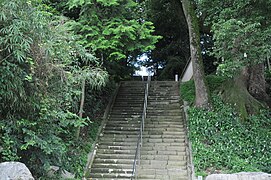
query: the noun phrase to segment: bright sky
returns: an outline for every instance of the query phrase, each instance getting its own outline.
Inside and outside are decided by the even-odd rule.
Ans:
[[[135,74],[137,76],[148,76],[149,73],[148,72],[146,67],[141,66],[139,71],[136,71]]]
[[[151,75],[154,73],[148,72],[148,69],[146,67],[142,66],[140,66],[140,70],[136,71],[135,74],[137,76],[146,76]],[[147,59],[147,58],[146,54],[143,54],[142,56],[138,58],[139,61],[143,61]]]

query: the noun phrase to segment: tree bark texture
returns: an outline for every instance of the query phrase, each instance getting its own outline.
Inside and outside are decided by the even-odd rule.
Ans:
[[[249,67],[249,73],[248,86],[248,90],[250,94],[258,100],[262,102],[265,102],[270,108],[271,106],[271,99],[267,93],[266,90],[266,83],[264,75],[264,63],[260,63],[262,64],[257,64]]]
[[[196,98],[195,103],[196,107],[204,108],[206,109],[210,109],[211,105],[209,99],[208,88],[205,81],[204,75],[203,64],[200,46],[200,41],[199,28],[198,21],[196,16],[195,11],[191,4],[190,0],[181,0],[184,14],[186,18],[187,23],[189,32],[190,46],[190,50],[191,58],[193,69],[193,76],[195,84]]]
[[[83,79],[81,87],[81,98],[79,112],[79,117],[82,118],[83,116],[83,111],[85,96],[85,85],[86,81],[87,80]],[[80,130],[81,130],[80,126],[79,126],[76,131],[76,140],[78,140],[80,135]]]
[[[240,117],[244,120],[250,115],[259,113],[260,109],[263,108],[263,104],[254,97],[252,96],[248,90],[250,78],[250,72],[249,67],[243,67],[239,73],[232,79],[228,80],[227,82],[223,83],[221,90],[221,94],[224,101],[233,105],[238,113],[239,113]]]

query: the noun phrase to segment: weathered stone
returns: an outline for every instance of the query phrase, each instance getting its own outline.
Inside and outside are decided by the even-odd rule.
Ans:
[[[242,173],[228,174],[214,174],[210,175],[205,179],[208,180],[271,180],[271,174],[264,173],[258,172],[240,172]]]
[[[34,180],[34,179],[31,173],[27,167],[26,166],[26,165],[20,162],[2,162],[4,163],[0,163],[0,180]]]
[[[62,170],[61,175],[62,178],[65,179],[70,179],[75,178],[75,175],[65,170]],[[58,170],[59,172],[59,167],[57,166],[50,166],[48,173],[48,175],[52,177]]]

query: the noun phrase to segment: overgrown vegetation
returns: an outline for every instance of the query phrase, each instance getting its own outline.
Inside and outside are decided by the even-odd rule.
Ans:
[[[197,175],[206,175],[210,173],[230,173],[244,171],[261,171],[270,173],[271,165],[271,144],[270,140],[271,136],[271,116],[269,111],[262,109],[260,114],[251,116],[244,121],[241,120],[238,113],[236,113],[235,108],[228,104],[225,104],[217,94],[216,91],[223,81],[219,78],[214,78],[215,76],[207,77],[212,92],[213,110],[209,111],[199,109],[192,107],[189,110],[189,137],[192,142],[193,160]],[[194,99],[194,95],[193,91],[189,91],[194,88],[192,80],[181,86],[181,92],[184,99],[192,103]]]
[[[181,85],[181,95],[184,100],[190,103],[191,106],[194,103],[195,99],[195,90],[194,81],[189,81]],[[206,79],[210,92],[215,92],[219,91],[219,89],[222,83],[226,81],[227,78],[219,76],[213,75],[210,75],[206,76]]]
[[[30,169],[35,178],[48,179],[47,172],[50,166],[57,166],[74,174],[78,178],[82,177],[90,149],[101,121],[101,117],[115,84],[115,80],[119,80],[129,77],[133,72],[133,63],[140,54],[153,49],[155,44],[160,37],[153,35],[154,29],[152,23],[143,18],[144,12],[139,2],[129,1],[110,1],[65,0],[61,1],[55,0],[1,0],[0,5],[0,99],[0,161],[20,161],[26,164]],[[50,179],[58,179],[61,177],[50,177]]]
[[[98,60],[83,47],[78,42],[78,38],[71,30],[69,25],[70,21],[64,17],[54,15],[50,13],[49,7],[39,1],[12,1],[1,1],[0,26],[0,70],[1,74],[0,87],[0,161],[19,161],[23,162],[28,166],[35,177],[46,177],[50,165],[58,166],[62,169],[66,169],[80,177],[87,160],[87,155],[90,149],[90,142],[75,138],[77,129],[89,125],[91,121],[88,116],[78,117],[78,106],[81,93],[81,85],[82,81],[86,81],[87,87],[93,91],[100,88],[106,84],[107,76],[107,72],[103,70]]]

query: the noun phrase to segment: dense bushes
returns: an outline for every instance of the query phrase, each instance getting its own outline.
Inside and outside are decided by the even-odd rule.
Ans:
[[[81,92],[81,86],[82,82],[86,82],[86,89],[92,92],[87,95],[95,97],[94,92],[99,92],[96,89],[106,84],[107,74],[101,67],[99,61],[78,43],[78,38],[70,28],[71,21],[63,17],[56,16],[47,11],[48,7],[39,1],[27,1],[5,0],[1,1],[0,24],[0,72],[1,76],[0,81],[0,162],[5,161],[20,161],[24,163],[28,166],[35,177],[45,177],[49,166],[53,165],[69,171],[80,177],[87,160],[87,154],[90,149],[91,142],[85,140],[74,138],[78,129],[90,125],[93,120],[87,116],[81,117],[78,115]],[[99,99],[92,99],[92,103],[99,104]]]
[[[239,116],[231,106],[222,102],[221,98],[213,93],[212,94],[213,106],[215,108],[211,111],[207,111],[194,108],[189,108],[189,137],[192,142],[193,156],[194,156],[193,161],[198,174],[203,174],[217,172],[229,172],[252,171],[258,171],[271,172],[271,140],[271,119],[270,112],[262,110],[260,114],[252,116],[245,120],[241,120]],[[180,89],[185,94],[191,94],[185,90],[192,88],[192,84],[193,83],[189,82]],[[211,83],[216,81],[208,79],[211,89],[214,84]],[[211,92],[215,92],[213,88]],[[216,84],[215,87],[219,87]]]

